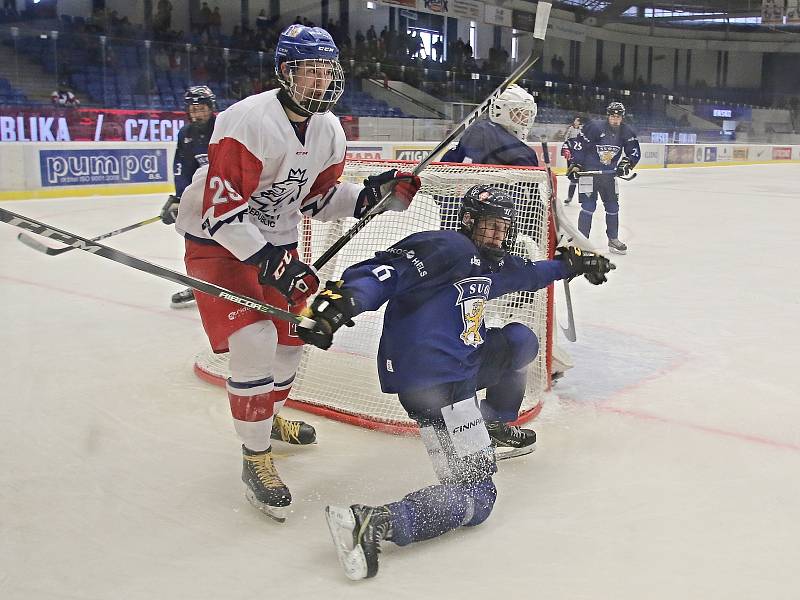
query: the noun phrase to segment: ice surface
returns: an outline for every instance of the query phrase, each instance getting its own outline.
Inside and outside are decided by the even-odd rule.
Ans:
[[[17,242],[19,230],[0,223],[0,386],[0,596],[6,600],[221,599],[304,597],[482,599],[493,597],[560,599],[796,598],[800,543],[800,384],[797,189],[800,164],[703,169],[648,170],[622,185],[621,238],[630,246],[607,285],[595,287],[580,279],[572,285],[579,342],[566,345],[577,364],[557,385],[535,426],[540,440],[535,454],[501,463],[496,509],[485,525],[406,548],[386,547],[377,579],[353,584],[341,572],[323,517],[325,504],[383,503],[434,481],[421,442],[368,431],[310,416],[321,442],[310,448],[276,447],[278,468],[296,499],[286,524],[272,522],[246,504],[240,480],[241,459],[224,392],[194,378],[192,356],[206,344],[195,310],[171,311],[168,297],[181,287],[78,250],[51,258]],[[5,202],[8,209],[89,237],[156,215],[163,197],[141,197]],[[182,268],[180,240],[170,227],[154,224],[106,241],[111,245],[168,267]],[[603,244],[602,208],[597,209],[592,238]],[[575,203],[565,209],[576,219]]]

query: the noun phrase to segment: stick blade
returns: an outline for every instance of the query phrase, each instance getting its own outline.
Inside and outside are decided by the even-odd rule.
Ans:
[[[17,238],[20,242],[36,251],[50,255],[60,253],[58,250],[50,247],[30,236],[24,233],[20,233]]]

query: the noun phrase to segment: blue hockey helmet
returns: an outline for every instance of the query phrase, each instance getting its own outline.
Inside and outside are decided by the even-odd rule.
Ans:
[[[459,215],[459,230],[472,240],[476,245],[484,258],[495,265],[499,264],[507,252],[513,249],[517,237],[516,218],[516,211],[513,199],[507,192],[501,189],[487,185],[475,185],[468,190],[462,200]],[[505,221],[507,225],[504,237],[499,246],[490,243],[493,239],[492,234],[483,229],[487,219],[492,217]]]
[[[344,74],[338,59],[339,51],[330,34],[323,28],[292,24],[280,34],[275,53],[275,69],[278,80],[287,93],[284,97],[289,103],[289,108],[303,116],[329,111],[341,97],[344,87]]]

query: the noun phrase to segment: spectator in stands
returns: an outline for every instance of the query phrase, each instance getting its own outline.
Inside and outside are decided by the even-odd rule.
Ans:
[[[210,28],[211,32],[214,37],[218,37],[221,35],[222,23],[222,19],[219,6],[215,6],[214,10],[211,15],[210,20]]]
[[[62,82],[57,90],[53,91],[51,95],[51,101],[54,106],[59,107],[76,107],[80,105],[80,101],[78,99],[68,88],[65,82]]]

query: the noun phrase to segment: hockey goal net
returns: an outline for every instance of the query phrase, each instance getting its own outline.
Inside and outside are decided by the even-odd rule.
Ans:
[[[456,229],[459,200],[472,185],[489,184],[505,190],[515,199],[519,232],[514,253],[533,260],[549,259],[553,254],[553,229],[549,201],[549,187],[546,171],[536,168],[439,163],[432,163],[421,173],[422,186],[409,210],[401,213],[389,212],[375,218],[345,246],[319,273],[321,281],[338,278],[346,267],[373,256],[376,250],[383,249],[413,233],[426,230]],[[393,433],[413,433],[417,426],[406,414],[396,396],[382,393],[378,382],[376,360],[383,315],[381,311],[359,315],[354,328],[343,328],[338,331],[332,349],[325,351],[307,346],[287,405],[349,423]],[[537,292],[518,292],[487,303],[486,326],[501,326],[512,321],[524,323],[538,335],[541,351],[530,368],[526,396],[520,412],[519,423],[531,419],[539,412],[544,393],[550,386],[553,311],[552,286]],[[304,261],[312,262],[356,223],[354,218],[327,223],[306,219],[302,225],[300,251]],[[366,177],[393,168],[411,170],[416,164],[403,161],[354,161],[347,161],[343,179],[359,183]],[[223,386],[228,376],[227,354],[214,355],[209,349],[196,357],[195,372],[200,378]]]

